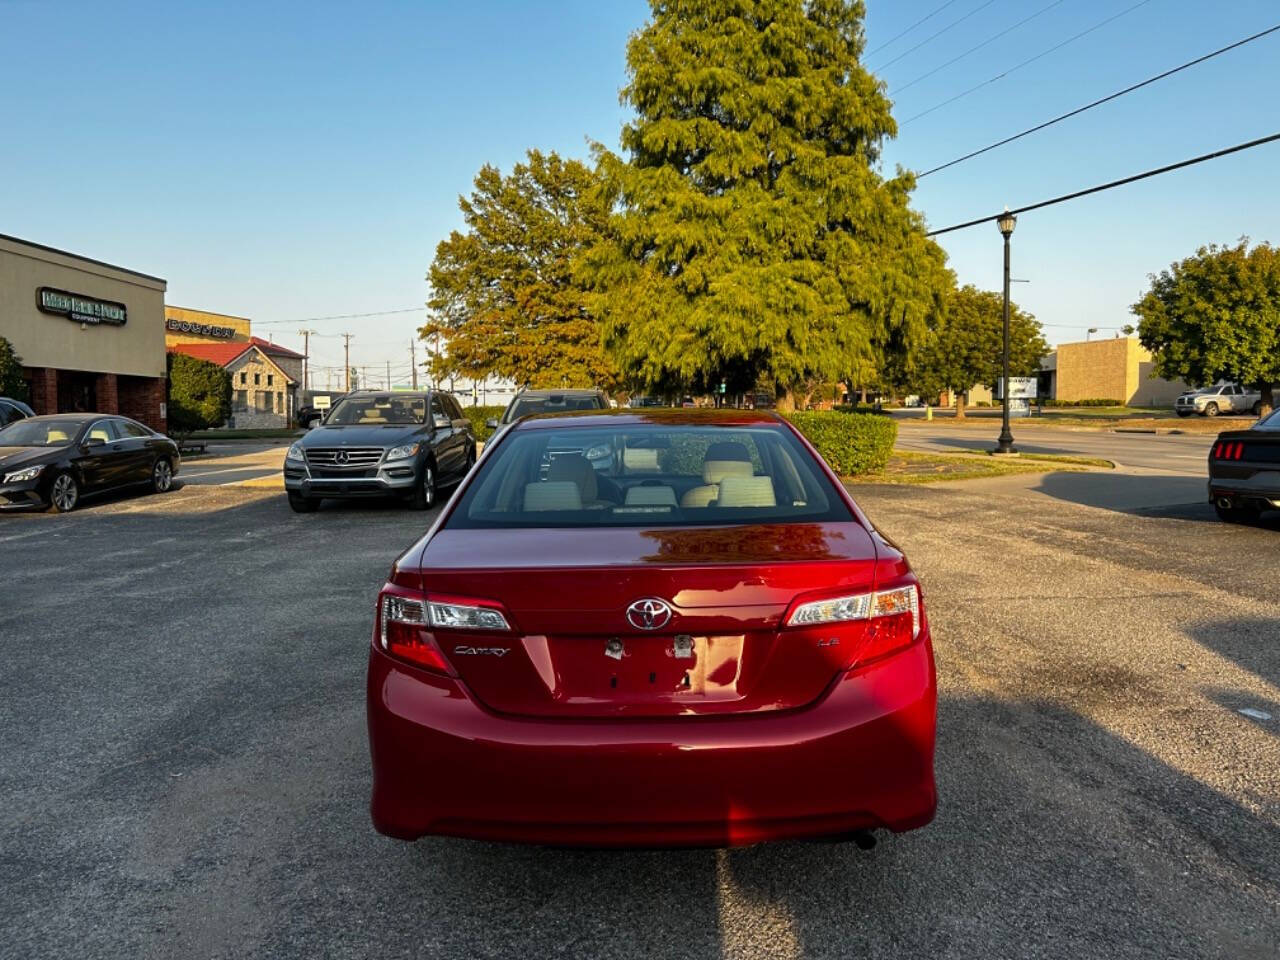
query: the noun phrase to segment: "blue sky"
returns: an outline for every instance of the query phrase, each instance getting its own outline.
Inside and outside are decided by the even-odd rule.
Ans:
[[[456,200],[486,161],[507,169],[531,146],[586,157],[588,138],[614,145],[625,112],[618,102],[627,36],[648,16],[645,0],[304,3],[112,3],[0,0],[0,131],[0,231],[166,277],[170,303],[253,317],[258,332],[295,345],[303,318],[419,308],[427,296],[424,276],[437,243],[460,223]],[[1279,144],[1022,218],[1014,242],[1015,296],[1044,322],[1050,341],[1082,339],[1088,326],[1111,336],[1153,272],[1209,241],[1230,242],[1243,235],[1280,242]],[[914,201],[934,227],[966,220],[1280,130],[1280,38],[1278,34],[1064,124],[922,181]],[[1280,21],[1275,0],[1150,0],[1138,9],[1006,78],[903,128],[886,150],[886,164],[924,169]],[[1044,0],[956,1],[926,24],[866,59],[873,70],[970,12],[975,15],[882,71],[901,121],[1132,5],[1138,0],[1066,0],[978,52],[897,94],[898,88],[1053,2]],[[409,314],[306,324],[326,335],[353,331],[353,362],[408,371],[408,341],[421,317]],[[961,280],[996,289],[1000,280],[999,235],[985,227],[942,238]],[[944,0],[871,0],[867,48],[872,51]],[[340,339],[312,340],[317,366],[340,363]]]

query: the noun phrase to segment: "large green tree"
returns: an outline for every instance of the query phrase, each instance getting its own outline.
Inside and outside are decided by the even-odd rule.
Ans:
[[[168,357],[168,381],[167,416],[169,432],[181,440],[195,431],[222,426],[231,413],[232,379],[226,369],[215,363],[178,353],[170,353]]]
[[[23,401],[27,401],[27,386],[22,374],[22,360],[16,353],[11,343],[5,337],[0,337],[0,396],[6,396]]]
[[[1151,278],[1150,290],[1131,309],[1138,318],[1139,341],[1154,354],[1156,375],[1204,386],[1221,380],[1233,380],[1261,390],[1263,408],[1269,410],[1273,403],[1272,385],[1280,382],[1280,250],[1264,242],[1249,248],[1249,240],[1243,239],[1233,246],[1207,246]]]
[[[583,261],[608,345],[627,375],[649,384],[715,382],[726,374],[751,384],[762,375],[776,383],[782,407],[806,378],[871,380],[886,350],[908,349],[923,337],[942,293],[952,284],[941,250],[925,236],[921,217],[907,206],[914,179],[902,170],[887,179],[876,172],[883,140],[897,133],[883,85],[862,67],[864,4],[859,0],[650,0],[653,18],[628,42],[628,80],[621,97],[636,115],[620,134],[624,157],[596,145],[603,187],[615,211],[607,236]]]
[[[598,240],[608,213],[591,168],[579,161],[530,150],[526,163],[517,164],[507,177],[490,165],[479,170],[471,196],[458,200],[467,230],[454,232],[439,244],[429,275],[431,317],[419,333],[431,345],[441,335],[446,346],[431,363],[437,376],[505,377],[527,386],[612,386],[617,370],[602,350],[599,324],[587,309],[585,288],[573,271],[574,260]]]
[[[928,396],[936,396],[944,389],[956,395],[956,418],[964,418],[967,391],[976,384],[995,386],[1003,375],[1003,296],[967,285],[951,294],[926,343],[914,356],[914,364],[902,375],[904,381]],[[1023,377],[1035,374],[1048,350],[1040,323],[1032,316],[1011,303],[1010,318],[1010,377]]]

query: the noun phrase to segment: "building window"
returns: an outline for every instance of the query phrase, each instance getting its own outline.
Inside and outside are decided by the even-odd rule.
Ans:
[[[240,383],[243,385],[247,383],[247,372],[240,372]]]
[[[267,374],[267,385],[272,386],[274,382],[274,376],[271,374]]]
[[[235,391],[234,407],[236,412],[247,412],[247,391],[242,390]]]
[[[280,392],[275,392],[276,410],[277,413],[284,413],[284,395]]]
[[[261,381],[261,373],[254,373],[254,382],[255,386],[260,385]]]

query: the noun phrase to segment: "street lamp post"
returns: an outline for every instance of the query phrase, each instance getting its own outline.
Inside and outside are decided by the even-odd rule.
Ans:
[[[1010,247],[1010,240],[1016,225],[1016,217],[1012,214],[1007,209],[996,221],[1004,240],[1003,303],[1003,347],[1002,430],[994,453],[1000,455],[1015,455],[1017,451],[1013,444],[1013,438],[1010,427]]]

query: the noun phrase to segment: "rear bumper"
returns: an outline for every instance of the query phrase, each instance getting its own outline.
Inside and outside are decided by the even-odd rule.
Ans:
[[[1210,478],[1207,485],[1209,502],[1213,503],[1222,497],[1252,502],[1261,507],[1280,508],[1280,471],[1261,471],[1250,478]]]
[[[933,763],[937,689],[928,637],[905,652],[838,680],[820,701],[806,709],[769,716],[695,717],[647,720],[554,721],[498,716],[475,702],[462,683],[405,666],[372,649],[368,677],[368,719],[373,770],[372,820],[380,832],[407,840],[430,834],[519,842],[593,846],[730,846],[791,837],[830,836],[873,827],[901,831],[923,826],[933,818],[936,804]]]

